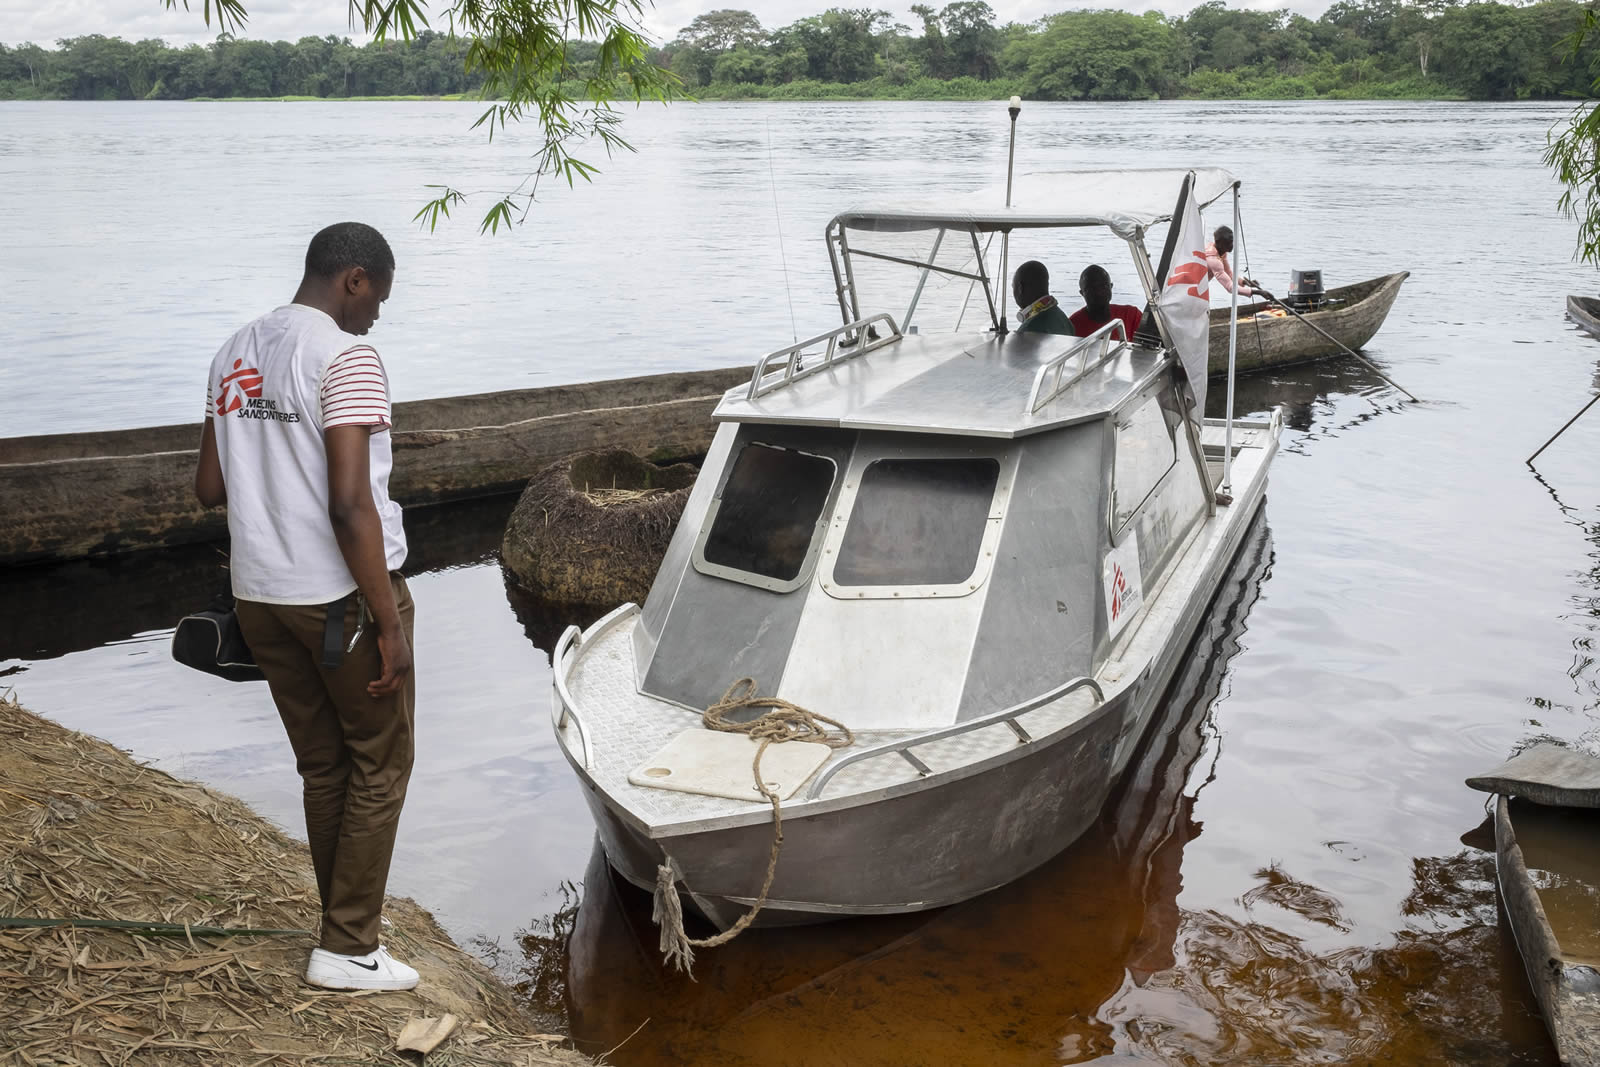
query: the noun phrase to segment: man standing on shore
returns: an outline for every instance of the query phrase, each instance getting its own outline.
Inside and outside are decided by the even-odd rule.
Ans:
[[[304,276],[292,302],[239,329],[212,360],[195,493],[205,506],[228,505],[232,583],[241,630],[269,684],[303,780],[307,835],[322,906],[320,947],[312,952],[305,979],[312,985],[341,990],[406,990],[418,984],[418,972],[391,957],[378,939],[387,877],[413,759],[412,599],[398,570],[407,554],[400,507],[388,498],[391,410],[387,374],[373,347],[355,341],[375,323],[392,286],[395,259],[385,239],[371,226],[342,222],[316,233],[307,251]]]

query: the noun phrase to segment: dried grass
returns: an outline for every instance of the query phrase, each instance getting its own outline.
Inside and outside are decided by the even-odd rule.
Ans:
[[[610,606],[627,601],[643,603],[681,516],[697,471],[687,463],[661,468],[619,449],[578,454],[544,468],[532,478],[508,520],[501,552],[502,561],[515,583],[545,600],[558,604]]]
[[[395,1039],[409,1019],[454,1013],[466,1022],[427,1060],[428,1065],[587,1065],[588,1059],[561,1047],[560,1036],[535,1034],[505,986],[451,941],[428,913],[408,899],[389,899],[385,942],[423,974],[416,992],[354,995],[317,990],[301,981],[311,937],[168,937],[72,926],[0,930],[0,1065],[196,1064],[217,1067],[275,1064],[414,1064],[419,1060],[395,1051]],[[306,850],[234,799],[139,764],[108,744],[50,723],[0,696],[0,916],[112,919],[230,927],[315,930],[319,910]]]
[[[602,509],[610,507],[629,504],[667,491],[659,488],[634,489],[610,487],[586,487],[581,494],[597,507]]]

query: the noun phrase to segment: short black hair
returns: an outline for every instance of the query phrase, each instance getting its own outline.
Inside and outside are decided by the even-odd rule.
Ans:
[[[1013,284],[1015,291],[1023,295],[1032,294],[1046,295],[1049,291],[1049,275],[1047,267],[1041,262],[1036,260],[1030,260],[1021,264],[1014,273]]]
[[[351,267],[360,267],[370,276],[376,278],[391,278],[396,262],[389,244],[375,228],[359,222],[340,222],[324,228],[313,237],[308,247],[305,262],[305,275],[328,279]]]
[[[1109,274],[1103,267],[1097,264],[1090,264],[1081,272],[1079,280],[1080,288],[1087,286],[1093,281],[1102,281],[1108,286],[1112,283]]]
[[[1214,240],[1226,240],[1230,242],[1234,240],[1234,234],[1230,227],[1224,225],[1218,227],[1214,233]]]

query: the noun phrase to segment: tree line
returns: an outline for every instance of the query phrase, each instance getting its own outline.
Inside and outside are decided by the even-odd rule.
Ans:
[[[1073,10],[1026,24],[1000,24],[984,0],[957,0],[940,8],[921,3],[910,8],[920,27],[898,23],[887,10],[835,8],[778,29],[766,30],[749,11],[721,10],[699,16],[659,53],[659,59],[701,96],[781,96],[842,95],[991,98],[1015,92],[1034,100],[1117,100],[1183,97],[1459,97],[1494,100],[1588,94],[1600,53],[1600,40],[1571,55],[1570,39],[1583,23],[1585,6],[1573,0],[1545,0],[1525,5],[1447,0],[1338,0],[1316,21],[1290,11],[1230,10],[1222,0],[1210,0],[1177,17],[1112,10]]]
[[[296,42],[247,40],[224,34],[211,44],[172,47],[157,38],[131,42],[115,37],[88,35],[59,41],[55,50],[28,43],[11,49],[0,43],[0,99],[104,100],[306,96],[327,98],[408,95],[438,96],[478,92],[485,82],[482,71],[467,72],[467,40],[425,29],[409,42],[395,40],[358,46],[342,36],[305,37]]]
[[[1222,0],[1210,0],[1182,16],[1076,9],[1029,23],[1000,24],[988,2],[957,0],[940,8],[921,3],[910,8],[918,27],[897,21],[889,11],[838,7],[769,30],[749,11],[725,9],[702,14],[650,57],[678,77],[688,93],[705,98],[812,98],[828,96],[991,99],[1017,93],[1034,100],[1117,100],[1162,98],[1445,97],[1497,100],[1589,94],[1600,63],[1600,40],[1572,54],[1570,37],[1582,24],[1584,6],[1574,0],[1546,0],[1524,5],[1446,0],[1340,0],[1316,20],[1288,11],[1229,10]],[[358,45],[334,36],[268,43],[224,36],[211,44],[173,48],[158,40],[131,42],[95,35],[62,40],[55,49],[0,46],[0,98],[79,99],[166,99],[286,96],[335,97],[472,94],[482,88],[482,76],[468,72],[464,40],[425,30],[413,40]],[[565,59],[575,77],[598,61],[599,46],[575,41]]]

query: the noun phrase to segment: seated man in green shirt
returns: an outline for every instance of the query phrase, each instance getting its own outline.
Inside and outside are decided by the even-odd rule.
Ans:
[[[1013,295],[1019,308],[1017,332],[1033,332],[1075,336],[1075,330],[1068,316],[1058,305],[1054,297],[1049,294],[1049,276],[1047,268],[1039,261],[1030,260],[1020,265],[1013,276]]]

